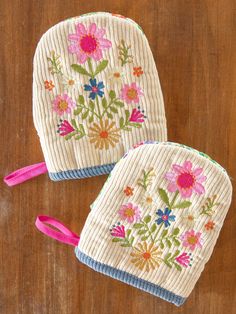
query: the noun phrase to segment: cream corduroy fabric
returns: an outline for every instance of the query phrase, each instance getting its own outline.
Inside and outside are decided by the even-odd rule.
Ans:
[[[148,143],[131,150],[116,164],[96,201],[93,204],[82,232],[80,241],[76,251],[77,256],[80,261],[101,272],[151,293],[177,305],[181,305],[189,295],[193,288],[211,255],[231,202],[232,186],[229,178],[225,170],[206,155],[190,148],[178,144],[165,142],[167,143]]]
[[[147,40],[140,27],[130,19],[108,13],[92,13],[66,20],[49,29],[42,37],[37,47],[34,59],[33,88],[33,111],[34,121],[40,140],[50,177],[54,180],[83,177],[109,173],[121,156],[133,145],[144,140],[166,140],[166,123],[162,93],[154,60]]]

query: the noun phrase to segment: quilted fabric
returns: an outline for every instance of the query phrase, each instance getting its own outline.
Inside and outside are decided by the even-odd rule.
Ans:
[[[43,35],[37,47],[34,59],[33,88],[33,109],[34,121],[40,140],[50,177],[54,180],[77,178],[109,173],[115,164],[132,145],[144,140],[166,140],[166,123],[162,93],[155,64],[147,39],[139,26],[131,20],[120,16],[108,13],[91,13],[64,21],[54,26]]]
[[[79,260],[98,271],[137,287],[151,293],[177,305],[181,305],[189,295],[193,288],[211,255],[231,202],[232,188],[230,180],[225,170],[208,156],[188,147],[173,143],[154,143],[141,144],[131,150],[116,164],[96,201],[92,204],[90,213],[84,226],[76,253]]]

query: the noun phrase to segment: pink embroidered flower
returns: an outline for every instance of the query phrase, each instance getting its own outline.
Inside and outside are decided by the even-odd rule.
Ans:
[[[57,95],[55,99],[53,101],[53,109],[57,114],[61,116],[62,115],[65,113],[70,113],[72,108],[73,108],[77,105],[76,104],[67,94],[62,94],[64,95]]]
[[[71,42],[71,43],[68,49],[70,53],[77,55],[78,62],[82,64],[85,63],[88,58],[92,58],[98,62],[103,56],[102,51],[111,47],[113,43],[107,39],[103,38],[105,34],[105,29],[96,27],[98,26],[94,23],[91,23],[87,29],[81,22],[76,25],[76,34],[69,34],[68,38]]]
[[[182,166],[180,165],[174,164],[172,167],[173,171],[171,172],[166,173],[165,178],[170,182],[168,186],[168,191],[170,192],[174,192],[178,190],[180,193],[182,198],[190,198],[192,194],[193,191],[198,194],[202,194],[205,193],[205,189],[202,183],[206,181],[206,176],[202,175],[202,173],[203,169],[199,167],[192,169],[192,163],[189,161],[185,161]]]
[[[131,203],[128,203],[121,206],[119,211],[118,212],[120,216],[123,220],[127,220],[130,223],[134,223],[132,222],[137,221],[141,219],[141,215],[140,217],[141,212],[139,207],[138,206]]]
[[[139,106],[137,110],[135,107],[132,111],[131,115],[129,119],[130,122],[142,123],[146,117],[144,114],[144,110],[141,111]]]
[[[75,131],[74,127],[66,120],[61,120],[61,122],[58,127],[58,132],[60,135],[61,136],[65,136]]]
[[[124,85],[122,89],[121,88],[121,93],[120,97],[129,104],[134,103],[136,104],[139,103],[140,99],[141,98],[139,97],[144,95],[142,89],[134,82],[130,84],[132,85],[124,84]]]
[[[189,266],[191,266],[190,262],[191,260],[191,253],[187,254],[189,253],[184,252],[183,253],[175,258],[176,261],[181,265],[186,268]]]
[[[198,247],[200,248],[202,247],[202,243],[201,232],[195,232],[192,228],[192,230],[187,231],[183,234],[181,236],[182,244],[184,247],[188,247],[189,249],[193,251],[194,249]]]
[[[114,237],[121,238],[125,238],[125,229],[124,225],[120,225],[118,222],[118,224],[113,226],[113,228],[109,231],[111,231],[111,235]]]

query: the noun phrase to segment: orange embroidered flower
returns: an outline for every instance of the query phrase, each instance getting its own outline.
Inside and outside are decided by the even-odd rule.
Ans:
[[[215,223],[213,221],[209,221],[206,225],[205,223],[205,228],[207,231],[212,230],[214,229]]]
[[[143,73],[142,67],[134,67],[133,70],[133,75],[138,77],[142,75]]]
[[[47,81],[44,81],[45,89],[46,89],[50,91],[55,87],[55,86],[51,80],[49,81],[45,80]]]
[[[134,189],[128,186],[124,189],[124,194],[125,192],[126,196],[132,196],[133,195],[133,191]]]

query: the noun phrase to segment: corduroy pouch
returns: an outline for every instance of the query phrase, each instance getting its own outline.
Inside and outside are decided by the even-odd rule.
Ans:
[[[147,39],[139,26],[131,20],[122,16],[108,13],[91,13],[66,20],[50,28],[42,37],[38,44],[34,58],[33,87],[33,111],[34,121],[40,140],[46,164],[43,168],[37,164],[38,173],[41,168],[43,173],[48,170],[51,180],[58,180],[89,177],[109,173],[117,162],[132,145],[144,140],[156,140],[165,141],[167,136],[165,114],[162,93],[154,60]],[[5,181],[13,186],[13,173]],[[29,168],[27,173],[35,169]]]
[[[92,205],[80,238],[73,234],[56,220],[43,216],[38,216],[36,223],[38,229],[54,238],[77,246],[75,250],[77,258],[83,263],[96,270],[160,297],[179,306],[187,299],[211,255],[231,202],[232,188],[230,180],[225,170],[206,155],[188,147],[179,144],[164,142],[166,143],[145,143],[130,151],[116,164],[98,197]],[[59,228],[63,233],[57,233],[44,223],[51,224]]]

